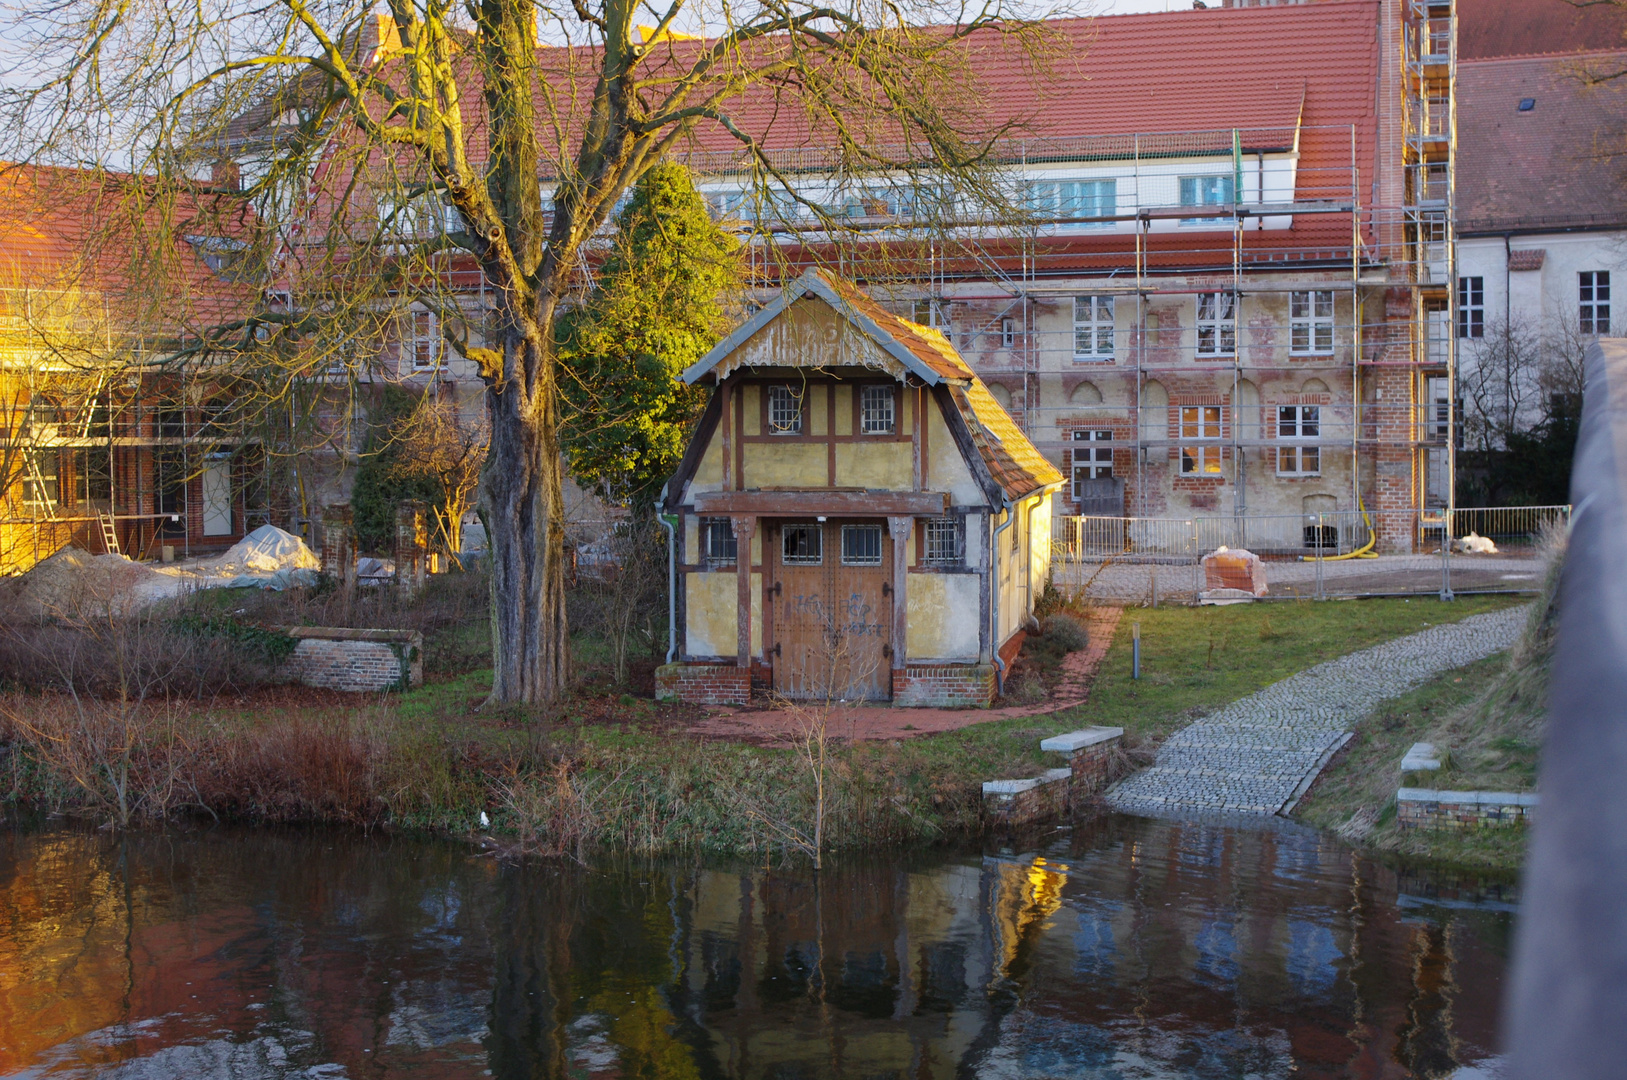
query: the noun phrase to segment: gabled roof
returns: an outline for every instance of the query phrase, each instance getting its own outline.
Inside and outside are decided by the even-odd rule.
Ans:
[[[944,388],[956,409],[949,422],[958,417],[989,476],[1008,499],[1018,499],[1063,482],[1063,475],[1038,450],[941,333],[891,313],[847,279],[825,270],[811,269],[781,291],[777,297],[680,376],[692,386],[797,301],[811,296],[823,300],[926,385]]]
[[[972,371],[940,332],[911,322],[883,308],[851,282],[822,269],[811,269],[782,290],[779,295],[679,376],[691,386],[798,300],[812,296],[823,300],[856,327],[864,331],[883,350],[928,385],[937,385],[945,379],[965,379],[973,377]]]

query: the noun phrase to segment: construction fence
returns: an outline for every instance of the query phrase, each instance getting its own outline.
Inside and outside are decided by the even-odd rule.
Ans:
[[[1071,597],[1112,604],[1194,603],[1206,589],[1202,558],[1222,548],[1249,551],[1263,559],[1268,599],[1430,595],[1443,598],[1472,593],[1534,592],[1541,588],[1547,537],[1569,528],[1570,505],[1383,512],[1334,512],[1306,515],[1175,518],[1063,517],[1055,523],[1051,569],[1053,586]]]

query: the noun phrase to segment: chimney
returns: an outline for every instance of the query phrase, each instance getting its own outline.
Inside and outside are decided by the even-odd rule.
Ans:
[[[369,12],[364,15],[360,31],[360,60],[363,66],[369,66],[379,61],[381,52],[391,49],[400,49],[401,45],[399,30],[388,12]]]
[[[210,186],[216,190],[237,192],[241,190],[241,170],[236,162],[227,159],[223,159],[210,164]]]

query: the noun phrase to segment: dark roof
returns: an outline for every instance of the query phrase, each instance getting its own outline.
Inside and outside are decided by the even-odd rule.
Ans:
[[[1582,58],[1528,57],[1463,62],[1458,65],[1458,126],[1457,203],[1459,231],[1466,234],[1586,227],[1627,227],[1627,88],[1613,83],[1587,87],[1578,70],[1587,65],[1627,65],[1627,52],[1585,54]],[[1534,98],[1534,107],[1521,112],[1520,101]]]
[[[1627,12],[1612,6],[1597,4],[1582,6],[1562,0],[1457,0],[1458,30],[1458,56],[1460,61],[1489,58],[1577,52],[1627,46]]]

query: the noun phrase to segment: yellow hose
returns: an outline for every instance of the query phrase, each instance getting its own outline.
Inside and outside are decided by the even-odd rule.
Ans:
[[[1369,539],[1363,547],[1342,555],[1322,558],[1322,562],[1340,561],[1356,558],[1376,558],[1377,554],[1372,550],[1376,544],[1376,532],[1359,496],[1358,505],[1364,521],[1369,530]],[[1302,561],[1316,561],[1308,557],[1302,557]]]

